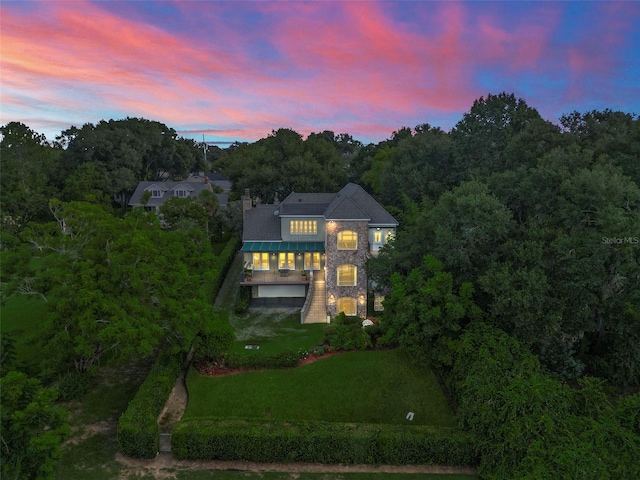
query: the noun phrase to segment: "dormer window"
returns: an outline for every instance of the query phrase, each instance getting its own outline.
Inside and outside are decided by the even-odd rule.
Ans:
[[[160,198],[162,197],[162,193],[161,190],[157,190],[156,189],[152,190],[152,198]]]
[[[178,197],[183,198],[188,196],[186,190],[176,190],[175,192],[175,196]]]

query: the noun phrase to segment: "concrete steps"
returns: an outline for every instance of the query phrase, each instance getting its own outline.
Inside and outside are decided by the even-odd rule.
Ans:
[[[324,272],[314,272],[313,296],[311,300],[311,304],[304,323],[327,323],[326,297],[326,285],[324,277]]]

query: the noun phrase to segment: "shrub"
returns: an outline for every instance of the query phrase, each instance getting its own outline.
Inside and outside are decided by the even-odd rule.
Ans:
[[[335,317],[332,327],[327,328],[326,337],[332,348],[336,350],[354,350],[356,349],[365,350],[374,346],[370,333],[379,331],[376,329],[372,329],[373,326],[362,328],[362,321],[361,317],[347,316],[342,312]]]
[[[195,351],[194,359],[198,361],[215,359],[224,355],[229,351],[235,339],[235,334],[233,328],[225,321],[218,319],[208,323],[205,331],[198,334],[194,343]]]
[[[298,462],[358,464],[362,463],[409,464],[440,464],[466,466],[476,465],[477,461],[471,436],[453,429],[429,427],[412,427],[391,425],[347,424],[320,422],[266,422],[235,419],[205,420],[200,419],[181,422],[175,428],[172,437],[172,454],[179,459],[220,460],[238,460],[268,462]]]
[[[280,369],[289,368],[297,366],[303,357],[303,353],[288,350],[283,352],[272,354],[253,353],[248,355],[244,354],[230,354],[225,357],[224,362],[226,366],[230,368],[247,369]]]
[[[250,304],[252,292],[251,294],[251,287],[240,287],[239,293],[236,299],[234,307],[234,312],[238,315],[242,315],[247,313]]]
[[[181,371],[184,358],[182,354],[169,355],[160,353],[150,372],[126,410],[122,415],[118,423],[117,433],[119,448],[124,455],[137,458],[154,458],[158,451],[159,432],[157,419],[163,408]]]
[[[69,401],[81,397],[90,391],[94,383],[94,376],[86,372],[80,372],[73,370],[61,375],[58,377],[57,386],[59,394],[58,400],[63,401]]]

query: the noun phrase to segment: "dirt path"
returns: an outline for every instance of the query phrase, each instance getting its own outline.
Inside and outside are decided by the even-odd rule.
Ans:
[[[177,469],[189,471],[200,470],[228,470],[252,472],[316,473],[409,473],[418,474],[422,473],[451,474],[477,474],[476,469],[442,466],[418,465],[342,465],[303,463],[264,463],[237,461],[211,461],[177,460],[169,453],[162,453],[152,460],[141,460],[125,457],[118,453],[117,460],[130,469],[130,473],[143,474],[153,473],[154,478],[166,478],[166,473],[173,469]]]

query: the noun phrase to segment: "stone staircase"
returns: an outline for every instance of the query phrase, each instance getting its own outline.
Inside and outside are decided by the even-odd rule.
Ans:
[[[302,323],[327,323],[326,294],[326,284],[323,270],[313,272],[313,281],[311,302]]]

